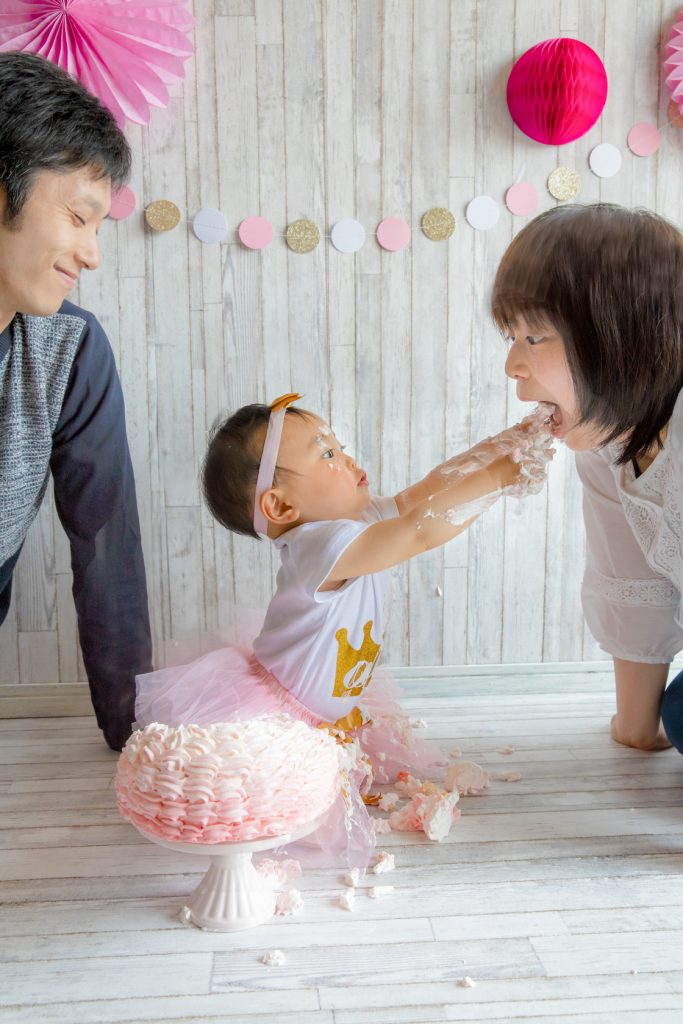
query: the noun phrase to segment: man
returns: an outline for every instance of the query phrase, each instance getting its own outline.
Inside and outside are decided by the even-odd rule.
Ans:
[[[128,179],[131,151],[109,112],[79,84],[47,60],[28,54],[0,53],[0,624],[9,608],[13,572],[28,530],[37,513],[52,472],[57,511],[70,543],[79,637],[97,721],[111,749],[120,749],[130,734],[134,713],[135,675],[151,669],[151,646],[145,577],[133,476],[125,429],[123,398],[110,344],[94,316],[64,300],[83,272],[99,266],[98,230],[110,207],[111,187]]]

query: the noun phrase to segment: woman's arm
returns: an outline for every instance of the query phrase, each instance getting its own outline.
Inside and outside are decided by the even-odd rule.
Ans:
[[[671,746],[661,724],[659,709],[669,670],[669,664],[648,664],[627,661],[614,657],[617,713],[611,719],[611,734],[613,739],[621,744],[643,750],[661,750]]]
[[[378,572],[399,564],[415,555],[439,546],[463,532],[488,506],[487,496],[493,497],[504,488],[516,484],[521,469],[508,455],[493,462],[487,467],[458,480],[439,492],[404,510],[399,517],[380,521],[368,527],[343,552],[320,589],[330,589],[346,579]]]

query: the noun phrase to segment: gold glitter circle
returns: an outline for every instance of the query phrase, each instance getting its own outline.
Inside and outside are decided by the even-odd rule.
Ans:
[[[667,114],[669,123],[677,129],[683,129],[683,109],[679,107],[677,103],[673,100],[668,104]]]
[[[435,207],[428,210],[423,216],[421,222],[421,227],[423,232],[427,238],[433,241],[443,241],[449,239],[455,230],[455,219],[452,213],[446,208]]]
[[[566,167],[557,167],[549,176],[547,180],[547,186],[548,190],[553,197],[561,201],[565,201],[573,199],[579,192],[581,187],[581,180],[579,174],[573,169]]]
[[[286,240],[287,244],[292,251],[302,254],[312,251],[320,242],[320,233],[318,228],[311,220],[303,218],[295,221],[289,224],[286,231]]]
[[[161,232],[170,230],[176,227],[179,223],[181,214],[179,209],[173,202],[166,200],[156,200],[149,204],[145,210],[145,219],[147,223],[153,230]]]

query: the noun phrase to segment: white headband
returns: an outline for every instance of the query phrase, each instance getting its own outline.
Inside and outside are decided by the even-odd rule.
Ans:
[[[271,413],[269,419],[258,472],[255,495],[253,522],[255,532],[265,540],[268,536],[268,521],[260,506],[260,497],[272,487],[287,406],[300,399],[301,395],[294,393],[290,393],[280,397],[270,405]]]

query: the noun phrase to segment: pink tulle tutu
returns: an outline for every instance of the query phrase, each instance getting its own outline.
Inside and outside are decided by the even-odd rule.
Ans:
[[[317,846],[328,852],[333,860],[343,859],[350,864],[366,867],[375,844],[374,830],[362,798],[372,782],[381,784],[392,783],[401,771],[420,777],[429,776],[444,757],[440,750],[417,735],[399,702],[401,691],[388,669],[380,668],[374,671],[372,682],[359,701],[364,724],[347,735],[349,752],[347,776],[349,783],[314,837]],[[193,724],[204,726],[218,722],[243,721],[265,715],[285,713],[315,728],[324,721],[295,698],[256,658],[252,650],[238,644],[231,644],[206,654],[190,664],[169,667],[137,677],[136,728],[140,729],[155,722],[175,727]]]

